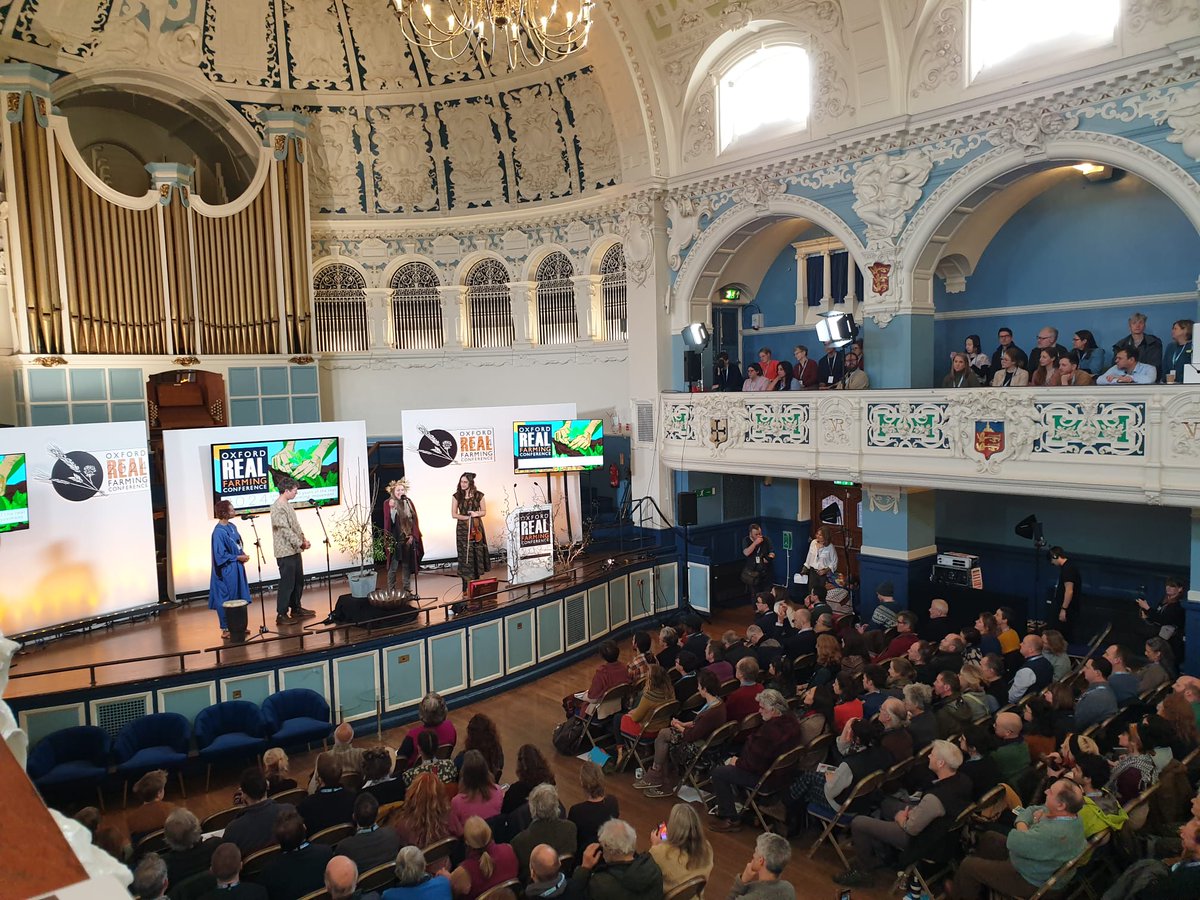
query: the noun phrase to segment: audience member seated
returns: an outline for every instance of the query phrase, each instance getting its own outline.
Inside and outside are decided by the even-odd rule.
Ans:
[[[943,378],[941,384],[942,389],[969,388],[981,387],[982,383],[981,379],[972,368],[967,354],[960,352],[952,352],[950,369]]]
[[[314,770],[307,789],[311,795],[318,789],[319,764],[320,760],[327,756],[335,760],[342,775],[361,774],[362,770],[362,759],[364,750],[353,746],[354,732],[353,727],[350,723],[342,722],[334,731],[334,744],[331,750],[318,756],[318,765]]]
[[[1080,357],[1076,351],[1072,351],[1058,359],[1058,386],[1091,386],[1095,384],[1095,378],[1091,373],[1080,367]]]
[[[861,690],[859,679],[847,671],[841,671],[832,684],[836,700],[833,712],[834,718],[832,730],[836,733],[840,733],[850,719],[860,719],[865,718],[863,704],[860,698]]]
[[[646,791],[649,797],[673,796],[680,772],[696,758],[710,734],[727,721],[726,706],[719,696],[719,682],[711,672],[704,672],[698,678],[698,690],[704,702],[694,719],[690,723],[678,718],[671,719],[670,726],[661,730],[655,738],[653,765],[632,785],[637,789]]]
[[[1079,788],[1070,781],[1058,780],[1047,790],[1044,805],[1026,807],[1017,811],[1015,828],[1005,836],[991,830],[980,833],[975,851],[959,865],[948,894],[954,900],[977,900],[987,887],[1010,897],[1030,897],[1063,865],[1083,852],[1086,847],[1082,824],[1078,815],[1083,806],[1083,797]]]
[[[939,740],[934,742],[928,758],[928,767],[934,780],[917,802],[886,798],[873,815],[858,815],[851,821],[851,829],[856,865],[835,878],[835,882],[847,886],[867,886],[873,883],[876,870],[893,861],[897,851],[905,851],[917,836],[927,836],[922,846],[934,846],[931,841],[945,834],[960,814],[972,802],[972,784],[958,773],[964,758],[958,747],[947,741]]]
[[[791,659],[785,655],[772,660],[767,670],[768,676],[765,686],[778,691],[784,696],[788,698],[797,696],[798,692],[795,669]]]
[[[243,856],[237,845],[228,841],[218,845],[213,852],[210,865],[210,871],[215,880],[215,888],[199,896],[201,900],[268,900],[268,893],[266,888],[258,884],[241,881],[240,876],[243,860]]]
[[[258,766],[243,771],[240,781],[240,793],[247,806],[240,815],[227,825],[223,833],[223,840],[237,845],[243,857],[275,843],[275,822],[282,811],[296,811],[291,804],[280,804],[267,796],[267,781]]]
[[[1002,657],[1004,652],[1001,645],[999,625],[996,616],[989,612],[981,612],[974,623],[974,627],[980,635],[980,647],[982,655],[995,654]],[[1014,645],[1014,649],[1019,643],[1019,637]],[[1017,635],[1013,631],[1014,638]]]
[[[675,629],[670,626],[664,626],[659,633],[659,639],[663,646],[655,657],[660,666],[668,670],[674,667],[680,650],[678,635]]]
[[[572,879],[574,889],[582,891],[582,896],[590,900],[661,900],[663,893],[663,875],[651,855],[637,853],[636,833],[628,823],[619,819],[612,819],[601,826],[597,842],[590,844],[584,851]]]
[[[765,687],[759,683],[760,669],[758,663],[753,657],[746,657],[737,662],[736,673],[740,686],[725,698],[726,715],[729,720],[741,720],[758,710],[757,698]]]
[[[913,738],[914,752],[919,752],[932,743],[937,737],[937,721],[931,710],[933,699],[933,689],[928,685],[921,683],[909,684],[903,688],[903,698],[908,719],[906,728]]]
[[[1114,365],[1102,375],[1098,377],[1096,383],[1100,385],[1131,384],[1145,385],[1155,383],[1157,379],[1157,369],[1146,363],[1140,361],[1138,350],[1123,347],[1115,352]]]
[[[465,859],[451,874],[450,879],[452,891],[455,896],[473,900],[491,887],[517,877],[519,869],[516,856],[511,845],[494,843],[491,828],[483,818],[477,815],[471,815],[464,824],[463,837],[467,849]]]
[[[946,671],[957,672],[963,666],[964,658],[965,643],[959,633],[950,633],[936,645],[937,649],[930,662],[934,675]]]
[[[747,367],[747,376],[743,383],[741,390],[744,392],[762,392],[770,390],[771,381],[764,376],[761,366],[757,363],[750,363]]]
[[[790,799],[806,804],[815,803],[823,804],[837,811],[848,797],[854,785],[872,773],[890,768],[894,761],[887,749],[882,746],[883,726],[877,721],[855,720],[837,739],[837,746],[843,761],[831,772],[802,772],[790,788]],[[853,814],[868,813],[870,801],[860,797],[848,810]]]
[[[1116,696],[1107,679],[1111,672],[1111,665],[1105,658],[1091,658],[1083,666],[1082,675],[1087,686],[1075,703],[1074,728],[1081,731],[1092,725],[1097,724],[1117,714],[1119,706]]]
[[[1172,324],[1172,340],[1165,350],[1159,369],[1159,379],[1161,383],[1183,383],[1186,365],[1193,363],[1193,337],[1194,321],[1190,319],[1181,319]]]
[[[1082,329],[1074,332],[1072,352],[1078,356],[1079,368],[1094,377],[1106,370],[1106,352],[1098,346],[1093,334],[1090,330]]]
[[[568,716],[594,713],[597,719],[604,721],[619,710],[619,703],[615,701],[602,702],[607,692],[617,686],[631,683],[627,667],[619,661],[619,646],[614,640],[606,640],[599,646],[599,652],[602,662],[597,668],[587,690],[563,698],[563,707]]]
[[[1058,343],[1058,330],[1052,326],[1047,326],[1040,329],[1036,339],[1035,347],[1031,349],[1026,367],[1031,377],[1041,364],[1040,357],[1041,351],[1048,350],[1056,357],[1064,355],[1067,351],[1065,347]]]
[[[417,763],[418,757],[417,737],[420,732],[427,730],[433,731],[437,735],[439,745],[455,745],[457,741],[457,733],[455,727],[448,719],[448,711],[444,699],[435,692],[429,692],[423,697],[418,709],[420,723],[410,729],[399,747],[398,756],[405,760],[407,767]]]
[[[878,714],[878,720],[884,729],[880,744],[891,754],[893,762],[900,762],[913,756],[913,739],[906,727],[906,709],[903,701],[895,697],[887,697]]]
[[[458,792],[451,800],[450,833],[462,837],[466,820],[475,815],[485,819],[499,815],[503,800],[503,791],[496,784],[491,770],[483,756],[478,750],[470,750],[465,755],[460,775]]]
[[[333,855],[330,846],[310,843],[306,838],[305,822],[297,811],[285,810],[280,812],[275,824],[275,842],[280,845],[281,852],[270,860],[256,879],[267,890],[270,900],[294,900],[309,893],[323,888],[325,867]],[[330,760],[336,765],[336,760]]]
[[[574,821],[560,817],[560,803],[556,787],[551,784],[541,784],[534,788],[528,799],[531,824],[512,839],[511,845],[516,855],[521,879],[526,882],[530,882],[530,855],[538,845],[550,845],[557,855],[574,854],[578,851],[578,830]]]
[[[817,386],[821,391],[835,388],[841,381],[845,372],[844,360],[838,349],[831,343],[825,343],[826,354],[817,362]]]
[[[263,754],[263,767],[268,786],[269,796],[285,791],[296,789],[297,781],[289,777],[289,759],[285,751],[279,747],[271,747]]]
[[[1120,831],[1128,819],[1128,815],[1114,794],[1105,787],[1110,774],[1110,766],[1101,756],[1081,752],[1076,757],[1074,766],[1071,771],[1071,780],[1078,784],[1084,796],[1084,806],[1080,813],[1086,839],[1106,830]]]
[[[960,696],[970,709],[972,721],[979,720],[989,716],[994,712],[989,706],[989,698],[984,689],[984,677],[982,668],[978,665],[965,663],[958,674],[960,685]]]
[[[204,840],[198,817],[188,809],[176,808],[168,816],[164,826],[164,841],[167,849],[160,854],[167,866],[170,884],[176,886],[188,878],[209,868],[212,856],[220,841],[216,836]]]
[[[1014,611],[1007,607],[999,607],[995,613],[998,639],[1000,643],[1000,652],[1007,660],[1010,654],[1019,654],[1021,638],[1012,626],[1015,616]]]
[[[136,867],[130,887],[130,893],[138,900],[166,900],[166,893],[168,885],[168,878],[166,865],[157,853],[151,852],[145,855]]]
[[[796,900],[795,888],[788,882],[781,879],[781,875],[791,859],[791,846],[785,837],[771,833],[763,833],[757,838],[752,856],[740,875],[736,876],[729,894],[729,900],[744,898],[751,900]]]
[[[624,761],[629,752],[628,748],[620,739],[621,733],[633,737],[639,736],[648,728],[654,730],[663,726],[664,722],[652,722],[650,716],[659,707],[676,699],[673,685],[665,670],[656,664],[651,665],[641,693],[636,704],[630,711],[619,717],[613,717],[615,725],[614,735],[617,740],[616,754],[617,760],[616,765],[619,770],[624,769]],[[753,663],[757,670],[757,665],[752,658],[748,661]]]
[[[998,742],[990,755],[999,772],[1000,780],[1013,787],[1028,770],[1031,764],[1030,748],[1022,738],[1022,718],[1014,712],[1002,712],[997,715],[993,728]]]
[[[126,828],[134,845],[145,835],[163,828],[170,813],[176,809],[175,805],[164,800],[168,773],[160,769],[146,773],[134,785],[133,794],[140,801],[140,805],[125,814]]]
[[[789,709],[786,699],[776,691],[765,690],[758,697],[759,711],[764,722],[747,739],[739,755],[728,758],[724,765],[716,767],[711,774],[712,787],[716,800],[716,820],[712,825],[713,830],[727,832],[741,830],[735,808],[735,790],[736,786],[753,787],[778,756],[800,745],[801,729],[799,722]]]
[[[668,892],[690,878],[699,876],[709,880],[714,864],[714,856],[712,846],[706,838],[700,818],[689,803],[677,803],[673,807],[666,821],[666,838],[661,838],[657,829],[651,832],[649,854],[658,866],[662,874],[664,892]]]
[[[573,884],[562,871],[559,855],[553,847],[543,844],[533,848],[528,861],[528,869],[530,873],[530,882],[525,889],[524,896],[529,900],[557,900],[566,896],[573,889]]]
[[[1024,664],[1015,672],[1008,696],[1009,702],[1016,703],[1028,694],[1043,691],[1053,680],[1053,668],[1051,663],[1043,654],[1043,642],[1040,636],[1030,634],[1026,636],[1019,646]]]
[[[397,885],[384,891],[380,900],[451,900],[452,892],[449,876],[443,874],[431,875],[427,870],[427,863],[422,851],[418,846],[408,845],[401,848],[396,858],[396,875]]]
[[[1068,651],[1067,641],[1061,631],[1053,629],[1046,629],[1041,634],[1043,645],[1043,655],[1051,663],[1052,671],[1052,680],[1057,681],[1064,679],[1069,675],[1073,667]]]
[[[925,641],[917,641],[910,646],[906,658],[914,668],[915,680],[920,683],[932,686],[938,672],[932,661],[935,648]]]
[[[1139,691],[1139,680],[1137,675],[1129,670],[1125,651],[1119,644],[1111,644],[1105,650],[1103,657],[1110,664],[1112,672],[1108,680],[1110,686],[1114,692],[1119,706],[1123,708],[1138,697]]]
[[[858,354],[852,350],[844,354],[844,369],[842,377],[833,387],[838,390],[865,390],[869,388],[869,379],[864,369],[860,367],[860,362]]]
[[[917,621],[917,614],[906,609],[898,614],[896,626],[897,633],[882,651],[873,658],[873,663],[881,663],[896,658],[905,657],[910,647],[921,639],[915,632]]]
[[[973,334],[967,336],[964,342],[964,352],[967,358],[968,364],[979,380],[980,384],[986,384],[989,380],[991,368],[991,359],[982,349],[981,339],[979,335]]]
[[[1031,372],[1030,385],[1036,387],[1058,386],[1059,382],[1059,360],[1063,357],[1053,348],[1041,348],[1037,351],[1036,368]]]
[[[1168,642],[1160,637],[1152,637],[1145,642],[1144,649],[1147,664],[1141,671],[1139,678],[1139,693],[1145,693],[1176,681],[1178,674],[1176,659]]]
[[[679,652],[675,666],[675,670],[678,674],[674,687],[676,699],[685,703],[698,689],[698,678],[700,663],[700,658],[685,649]]]
[[[411,844],[420,847],[426,847],[450,835],[450,805],[440,781],[432,773],[426,772],[415,779],[407,791],[405,801],[399,812],[395,827],[402,844]]]
[[[843,631],[842,640],[842,672],[850,674],[859,678],[869,662],[871,654],[867,641],[867,637],[857,629],[862,626],[856,626],[855,628]]]
[[[861,717],[870,719],[875,716],[880,710],[885,700],[894,694],[887,691],[887,671],[883,666],[875,665],[869,665],[864,668],[862,679],[862,692],[859,698],[862,709]]]
[[[577,833],[577,855],[582,854],[583,850],[596,841],[601,827],[608,820],[618,818],[620,814],[618,801],[616,797],[607,793],[605,777],[601,768],[593,762],[585,761],[581,766],[579,778],[586,799],[570,807],[567,814],[568,820],[576,825]]]
[[[627,669],[630,681],[635,684],[642,682],[647,677],[650,665],[656,662],[655,658],[651,651],[652,641],[649,631],[640,630],[634,633],[631,642],[633,653],[633,658]]]
[[[1145,333],[1147,318],[1142,312],[1135,312],[1130,317],[1128,321],[1130,333],[1113,345],[1114,359],[1120,350],[1134,351],[1143,363],[1157,370],[1162,369],[1163,347],[1161,339],[1154,335]]]
[[[895,607],[894,594],[894,584],[890,581],[884,581],[877,586],[876,593],[877,604],[871,615],[870,621],[875,628],[882,630],[886,630],[896,626],[898,612]]]
[[[477,713],[471,717],[468,723],[462,751],[454,759],[456,767],[461,768],[466,752],[473,750],[480,752],[493,775],[494,780],[498,783],[503,780],[504,754],[495,724],[490,717],[482,713]]]
[[[734,678],[733,666],[724,659],[724,647],[720,641],[710,640],[706,648],[705,658],[707,663],[704,667],[704,671],[710,671],[717,676],[718,680],[723,683]]]
[[[1186,822],[1178,829],[1182,852],[1179,861],[1171,865],[1165,874],[1154,880],[1152,884],[1142,890],[1135,896],[1134,900],[1191,900],[1200,895],[1200,816]]]
[[[417,742],[419,757],[418,763],[403,772],[401,779],[405,787],[410,786],[415,779],[428,772],[433,774],[443,784],[454,784],[459,778],[459,769],[452,760],[439,757],[438,735],[432,730],[425,730],[418,733]]]
[[[989,711],[993,714],[1008,703],[1008,686],[1004,679],[1005,671],[1004,659],[997,653],[989,653],[984,656],[980,664],[980,670],[984,685],[984,691],[987,696],[987,703]]]
[[[338,855],[331,858],[326,867],[324,877],[325,892],[329,895],[329,900],[366,900],[357,890],[357,883],[359,875],[359,868],[353,860],[343,855]],[[378,897],[373,893],[371,897]]]
[[[736,673],[737,665],[740,660],[746,658],[753,658],[757,663],[757,657],[753,649],[748,644],[744,638],[738,636],[737,632],[728,629],[722,636],[722,641],[724,657],[734,668]],[[784,620],[787,624],[786,631],[790,637],[792,630],[788,617],[788,611],[786,604],[782,604]]]
[[[377,747],[366,750],[363,756],[363,778],[362,791],[370,790],[380,805],[384,806],[403,799],[406,785],[403,779],[392,775],[396,762],[390,750],[385,747]]]
[[[380,826],[378,822],[379,802],[371,792],[363,791],[354,798],[353,823],[357,829],[356,833],[340,841],[336,847],[337,853],[352,860],[359,870],[364,872],[394,859],[400,847],[400,837],[394,828]]]
[[[1197,725],[1195,714],[1191,706],[1181,693],[1171,692],[1160,701],[1157,707],[1157,714],[1171,726],[1171,747],[1174,758],[1182,760],[1200,744],[1200,729]]]
[[[912,663],[906,658],[897,658],[891,660],[887,663],[888,673],[887,683],[889,690],[893,691],[897,697],[903,697],[903,688],[916,682],[916,670]]]
[[[1052,692],[1048,691],[1027,700],[1020,714],[1023,721],[1022,731],[1024,739],[1033,758],[1038,759],[1052,753],[1064,734],[1073,726],[1073,697],[1066,713],[1070,719],[1070,723],[1062,723],[1058,721],[1061,711],[1056,711],[1052,702]],[[1070,689],[1062,685],[1069,696]]]
[[[555,778],[544,755],[534,744],[524,744],[518,750],[516,761],[516,779],[506,790],[501,809],[502,814],[510,814],[527,801],[534,788],[541,784],[555,785]]]
[[[959,677],[954,671],[944,670],[936,677],[933,688],[935,698],[934,713],[938,736],[943,740],[956,736],[961,733],[964,727],[972,722],[974,717],[970,707],[961,697],[961,686]]]
[[[765,632],[757,625],[751,625],[747,628],[746,639],[748,644],[754,652],[756,658],[759,663],[760,669],[769,665],[771,661],[784,653],[780,642],[776,638],[766,636]],[[722,682],[730,679],[720,678]]]
[[[959,769],[960,773],[970,781],[972,788],[972,799],[976,801],[1001,782],[1000,772],[992,753],[996,746],[995,734],[983,725],[972,724],[966,727],[958,740],[958,745],[963,755],[963,762]]]
[[[755,594],[753,624],[759,626],[765,636],[773,635],[777,625],[777,615],[773,608],[773,598],[770,592],[765,591]],[[707,643],[704,649],[707,650]]]
[[[801,656],[815,653],[817,635],[812,626],[811,612],[805,607],[800,606],[790,611],[790,620],[792,629],[782,642],[783,653],[789,661]]]
[[[698,660],[703,660],[709,638],[703,631],[703,622],[697,614],[687,614],[677,617],[675,627],[680,636],[680,642],[681,648],[692,652]]]
[[[995,387],[1022,387],[1029,385],[1029,374],[1025,369],[1027,358],[1021,350],[1013,346],[1004,350],[999,358],[999,368],[993,373],[991,385]]]
[[[1013,334],[1011,329],[1006,327],[1001,327],[998,331],[998,344],[991,357],[990,362],[990,367],[993,372],[998,371],[1001,367],[1001,359],[1003,352],[1011,348],[1016,350],[1024,356],[1024,353],[1013,343]]]
[[[342,786],[341,779],[343,774],[339,760],[332,752],[318,757],[317,766],[318,790],[301,801],[297,809],[305,824],[308,834],[312,835],[329,827],[351,822],[354,809],[354,795]]]

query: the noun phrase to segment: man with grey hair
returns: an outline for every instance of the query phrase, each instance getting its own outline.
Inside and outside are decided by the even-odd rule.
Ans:
[[[891,797],[885,798],[874,816],[861,815],[854,817],[851,827],[857,865],[834,878],[837,883],[847,886],[869,886],[873,880],[873,872],[886,863],[891,850],[904,851],[921,835],[920,847],[931,847],[944,836],[960,814],[972,802],[972,787],[967,777],[957,774],[964,757],[957,746],[945,740],[935,740],[932,745],[927,764],[934,781],[918,802],[904,802]]]
[[[675,665],[680,649],[678,642],[678,633],[672,626],[665,626],[660,629],[659,638],[664,646],[656,655],[657,662],[665,669],[670,669]]]
[[[409,845],[401,848],[396,858],[396,874],[398,887],[402,889],[419,888],[419,894],[437,897],[449,897],[451,893],[450,881],[446,874],[429,875],[426,870],[427,866],[425,857],[421,849],[415,846]],[[401,890],[396,893],[407,895],[408,891]]]
[[[729,895],[729,900],[742,897],[750,897],[754,900],[795,900],[796,895],[794,887],[780,877],[790,860],[792,851],[789,842],[782,836],[768,832],[760,835],[757,839],[752,857],[739,876],[735,877],[734,883]]]
[[[525,892],[526,900],[554,900],[566,894],[569,884],[565,874],[561,871],[560,854],[549,844],[539,844],[533,848],[529,856],[528,865],[531,877]]]
[[[204,841],[198,817],[188,809],[178,808],[170,813],[164,825],[164,839],[167,849],[160,855],[167,866],[169,884],[178,885],[186,879],[208,869],[214,851],[221,840],[215,837]]]
[[[159,900],[165,898],[168,884],[167,865],[156,852],[149,852],[140,861],[134,873],[133,881],[130,887],[130,891],[137,900]]]
[[[636,833],[631,825],[621,819],[609,819],[599,830],[598,841],[585,848],[582,860],[572,879],[572,886],[591,900],[661,900],[663,893],[663,877],[659,866],[649,854],[638,854]]]
[[[778,658],[783,652],[782,646],[778,640],[773,637],[768,637],[759,625],[753,624],[746,629],[746,642],[751,649],[761,668],[765,669],[770,665],[771,661]]]
[[[510,842],[518,861],[521,880],[528,880],[530,872],[528,867],[531,851],[538,845],[544,844],[553,847],[558,854],[576,853],[578,837],[576,824],[560,816],[561,809],[556,786],[546,783],[537,786],[529,793],[528,806],[531,819],[529,826],[515,836]]]
[[[908,718],[908,731],[912,735],[914,752],[920,752],[937,738],[937,720],[931,711],[933,691],[929,685],[917,683],[903,687],[904,702]]]

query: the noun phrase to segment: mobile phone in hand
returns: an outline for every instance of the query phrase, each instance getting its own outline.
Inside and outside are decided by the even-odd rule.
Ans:
[[[665,822],[661,822],[657,830],[657,835],[660,841],[666,841],[668,836],[667,831],[667,827]]]

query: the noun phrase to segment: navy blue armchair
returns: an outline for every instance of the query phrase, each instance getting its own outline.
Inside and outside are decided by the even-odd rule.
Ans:
[[[107,776],[111,741],[104,729],[93,726],[76,726],[59,730],[44,737],[29,754],[26,767],[29,777],[42,793],[92,786],[96,787],[100,808],[104,808],[101,786]]]
[[[262,708],[271,744],[287,747],[303,743],[306,748],[313,742],[320,741],[324,745],[333,730],[329,705],[319,693],[309,689],[298,688],[278,692],[268,697],[263,704]]]
[[[206,765],[206,792],[209,788],[213,763],[237,757],[256,756],[266,749],[264,718],[256,705],[247,701],[227,701],[210,706],[200,711],[195,720],[193,729],[199,757]]]
[[[191,730],[188,720],[178,713],[158,713],[140,717],[127,724],[118,735],[114,743],[114,752],[117,773],[124,779],[124,793],[127,800],[129,782],[150,771],[160,769],[178,774],[181,791],[186,795],[182,771],[187,761]]]

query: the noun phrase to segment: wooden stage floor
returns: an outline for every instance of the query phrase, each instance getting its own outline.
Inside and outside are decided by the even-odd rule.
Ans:
[[[302,603],[318,614],[299,625],[275,626],[275,590],[265,591],[266,623],[271,632],[265,641],[253,640],[240,644],[221,637],[216,613],[208,608],[203,598],[179,605],[163,605],[156,616],[139,621],[99,627],[88,632],[66,636],[41,644],[28,641],[15,659],[6,697],[13,698],[91,687],[92,674],[87,668],[30,677],[29,673],[95,664],[95,685],[112,685],[280,657],[358,641],[368,635],[366,627],[326,627],[319,624],[330,609],[329,593],[323,581],[307,584]],[[461,582],[451,569],[421,572],[418,581],[423,607],[430,609],[417,620],[420,627],[445,621],[446,604],[461,597]],[[250,635],[256,635],[262,619],[257,593],[249,613]],[[348,588],[344,577],[332,579],[333,604]],[[501,592],[506,587],[504,566],[498,564],[488,573],[499,580]],[[191,654],[134,662],[122,661],[180,653]],[[523,590],[514,600],[524,598]]]

